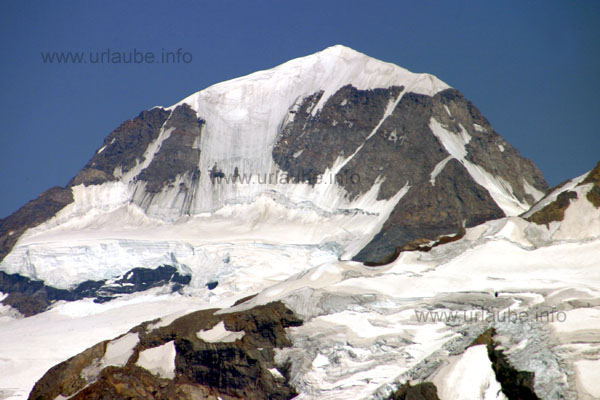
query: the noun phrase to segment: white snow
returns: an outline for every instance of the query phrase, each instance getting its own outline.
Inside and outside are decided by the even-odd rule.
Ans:
[[[451,113],[447,105],[443,105],[443,106],[449,117],[453,118]]]
[[[157,139],[150,143],[146,149],[142,157],[142,160],[136,160],[136,165],[131,168],[130,170],[124,173],[120,171],[113,172],[114,176],[121,179],[124,182],[129,182],[143,170],[149,166],[153,159],[155,154],[159,151],[162,144],[165,140],[169,138],[174,128],[167,129],[161,129],[161,130]],[[163,125],[163,127],[168,123],[168,119]]]
[[[478,132],[485,132],[486,130],[481,125],[477,124],[473,124],[474,130]],[[501,150],[502,152],[502,149]]]
[[[26,399],[35,382],[53,366],[102,341],[122,335],[137,324],[183,310],[187,312],[209,306],[202,299],[175,295],[161,295],[156,292],[149,292],[101,304],[93,303],[92,299],[69,303],[60,303],[49,311],[27,318],[15,319],[1,322],[0,331],[0,394],[5,390],[11,393],[7,399]],[[137,336],[128,334],[123,341],[113,341],[106,362],[120,364],[126,357]]]
[[[504,212],[508,216],[519,215],[528,209],[529,205],[525,204],[520,201],[513,195],[511,186],[504,179],[494,176],[481,167],[466,159],[467,152],[465,146],[472,139],[464,127],[460,126],[461,130],[458,134],[452,132],[447,129],[435,119],[431,118],[429,126],[433,133],[440,141],[448,153],[465,167],[473,179],[480,185],[487,189],[493,199]]]
[[[133,353],[135,347],[139,341],[139,337],[137,333],[128,333],[122,337],[111,341],[107,345],[105,354],[101,362],[103,366],[114,366],[121,367],[125,365]]]
[[[330,364],[329,359],[325,356],[322,354],[318,354],[315,358],[312,363],[312,366],[315,368],[321,368],[326,366]]]
[[[460,336],[453,327],[441,322],[417,321],[414,310],[429,305],[435,312],[440,296],[451,296],[459,301],[467,296],[483,296],[493,303],[495,290],[503,294],[500,298],[512,298],[517,310],[528,310],[530,304],[553,306],[553,297],[547,294],[569,288],[568,299],[581,299],[582,305],[600,296],[597,256],[600,252],[600,240],[590,240],[580,243],[558,242],[539,245],[539,238],[547,229],[515,217],[490,222],[468,230],[464,238],[456,242],[434,248],[429,253],[404,253],[391,265],[370,269],[354,262],[340,262],[323,255],[325,262],[309,261],[310,250],[294,252],[290,248],[238,243],[227,246],[216,244],[207,249],[207,265],[218,263],[213,269],[215,273],[229,264],[244,263],[245,268],[232,270],[230,277],[219,278],[219,286],[212,291],[198,289],[198,296],[185,297],[173,295],[140,294],[103,304],[84,301],[59,305],[52,310],[30,318],[9,321],[0,328],[0,388],[20,388],[13,398],[23,398],[36,380],[51,366],[104,339],[114,337],[141,321],[164,317],[158,324],[164,326],[185,313],[199,308],[228,307],[239,297],[259,292],[258,296],[244,304],[224,311],[235,311],[281,299],[305,319],[305,325],[287,330],[295,348],[280,350],[281,361],[296,350],[306,361],[294,373],[292,380],[302,393],[300,399],[317,397],[327,399],[367,398],[393,382],[406,380],[406,374],[425,359],[440,359],[442,348]],[[569,310],[566,322],[554,325],[558,342],[571,346],[573,340],[593,343],[599,332],[597,311],[593,309]],[[469,353],[462,362],[453,363],[455,374],[462,370],[489,393],[495,382],[485,385],[489,364],[483,364],[484,359]],[[228,341],[240,339],[244,333],[227,331],[222,322],[212,329],[199,333],[200,337],[209,341]],[[540,341],[539,334],[532,330],[530,339],[521,340],[509,353],[511,357],[518,357]],[[137,339],[129,335],[130,343],[114,353],[119,363],[123,363]],[[589,386],[589,363],[578,368],[578,380]],[[571,351],[572,362],[580,361],[585,353]],[[474,371],[467,373],[467,356],[473,358]],[[535,375],[544,383],[544,369],[538,369]],[[68,334],[71,339],[66,347],[61,339]],[[229,257],[228,264],[218,261]],[[466,303],[466,310],[476,308]],[[156,361],[155,366],[167,364]]]
[[[586,184],[572,189],[578,194],[577,199],[571,200],[569,207],[565,210],[563,222],[562,220],[559,228],[553,236],[554,240],[580,240],[600,237],[600,208],[596,208],[587,198],[587,194],[592,188],[593,184]]]
[[[462,355],[451,358],[450,364],[445,366],[434,376],[433,381],[438,390],[438,397],[443,400],[449,399],[474,400],[505,400],[506,398],[502,392],[500,384],[497,381],[489,359],[485,345],[479,345],[468,348]]]
[[[467,154],[465,146],[470,142],[471,138],[467,131],[461,126],[461,132],[457,134],[448,130],[436,120],[432,118],[429,125],[430,128],[434,134],[439,140],[448,153],[453,157],[460,161],[463,161]]]
[[[409,189],[408,184],[389,200],[376,200],[383,180],[378,180],[370,191],[350,202],[345,191],[335,180],[314,185],[302,184],[260,183],[256,178],[262,174],[282,175],[270,155],[283,120],[294,117],[289,112],[307,96],[324,89],[322,99],[310,111],[316,114],[332,93],[349,83],[360,89],[404,85],[405,90],[389,102],[380,120],[368,137],[373,137],[407,91],[431,95],[449,87],[431,75],[415,74],[394,65],[376,60],[343,46],[334,46],[319,53],[290,61],[275,68],[218,84],[196,93],[170,108],[187,102],[206,122],[200,141],[193,146],[202,149],[198,169],[206,172],[215,165],[227,175],[232,175],[237,167],[239,173],[252,176],[252,183],[214,184],[205,172],[196,183],[188,174],[177,177],[172,187],[151,195],[145,192],[145,182],[134,179],[152,160],[172,131],[165,122],[157,138],[145,149],[143,157],[128,172],[114,171],[120,181],[72,188],[75,201],[68,205],[49,221],[25,232],[12,251],[0,264],[0,269],[38,279],[60,288],[70,287],[84,280],[113,278],[135,267],[154,267],[165,264],[177,266],[182,272],[204,270],[207,256],[202,247],[208,243],[226,246],[232,242],[259,243],[270,245],[287,244],[321,246],[336,242],[340,248],[331,251],[331,258],[351,258],[375,236],[399,200]],[[323,176],[334,176],[352,156],[337,161]],[[179,185],[186,185],[191,190],[180,192]],[[298,158],[302,154],[300,149],[294,156]]]
[[[547,205],[555,201],[559,194],[565,191],[569,191],[576,187],[580,182],[584,180],[589,173],[589,170],[588,172],[566,182],[560,186],[555,189],[545,197],[537,203],[529,210],[522,216],[527,218],[543,208]]]
[[[97,154],[99,154],[103,152],[107,146],[105,145],[101,147],[97,152]]]
[[[145,350],[139,353],[139,358],[135,364],[149,371],[153,374],[168,379],[174,379],[175,375],[175,364],[176,350],[174,341],[169,341],[163,345]]]
[[[285,379],[285,377],[281,374],[277,368],[268,368],[269,372],[277,379]]]
[[[240,340],[244,337],[245,333],[244,331],[239,331],[233,332],[226,329],[223,321],[221,321],[211,329],[198,331],[196,334],[197,337],[202,340],[209,343],[224,342],[233,342],[237,340]]]
[[[444,168],[448,161],[449,161],[455,157],[451,155],[441,161],[437,164],[436,165],[430,175],[430,182],[432,186],[435,186],[435,179]]]
[[[529,194],[530,195],[534,198],[536,202],[543,198],[545,194],[545,193],[537,189],[531,184],[524,179],[523,180],[523,186],[525,193]]]
[[[241,173],[252,174],[270,174],[278,171],[271,158],[263,155],[270,154],[282,122],[293,118],[288,109],[305,97],[321,90],[326,91],[311,112],[316,114],[328,98],[344,85],[351,84],[360,89],[404,85],[406,91],[433,95],[449,86],[428,74],[414,74],[394,65],[376,60],[343,46],[334,46],[316,54],[290,61],[275,68],[217,84],[192,95],[171,107],[184,103],[189,104],[207,123],[202,132],[201,145],[202,151],[199,166],[200,171],[207,171],[216,164],[226,174],[232,174],[236,166]],[[308,190],[274,185],[241,185],[229,184],[214,188],[207,174],[202,174],[195,193],[211,193],[193,198],[190,214],[216,210],[232,200],[253,199],[257,194],[270,190],[280,192],[297,201],[310,201],[317,205],[322,204],[319,193],[310,194]],[[163,216],[171,209],[177,210],[176,191],[155,195],[147,207],[149,214]],[[393,109],[402,96],[392,100],[381,123]],[[144,199],[137,197],[133,200],[139,204],[144,204]],[[295,194],[303,194],[304,199],[295,198]]]
[[[341,87],[347,84],[351,84],[360,90],[404,85],[407,91],[432,96],[442,90],[450,87],[430,74],[415,74],[395,65],[374,59],[342,45],[336,45],[314,54],[289,61],[275,68],[269,70],[256,72],[247,76],[214,85],[189,97],[183,101],[191,105],[197,105],[200,97],[204,96],[206,92],[219,93],[226,93],[227,100],[238,101],[243,97],[248,98],[247,90],[265,90],[271,93],[281,89],[280,84],[294,78],[294,84],[305,89],[301,96],[306,96],[321,90],[325,92],[321,99],[320,103],[313,112],[318,111],[331,95]],[[286,108],[293,103],[294,98],[284,102]],[[246,116],[250,112],[238,111],[239,116]],[[279,102],[264,102],[272,105]]]
[[[600,360],[581,360],[574,363],[577,375],[577,381],[583,390],[582,399],[596,399],[600,398]]]
[[[302,149],[298,151],[293,154],[294,159],[295,158],[298,158],[304,151],[304,149]]]

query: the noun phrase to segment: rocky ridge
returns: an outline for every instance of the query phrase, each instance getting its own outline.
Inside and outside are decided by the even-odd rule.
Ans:
[[[160,321],[151,321],[131,329],[128,333],[112,340],[100,343],[49,370],[36,385],[29,396],[31,400],[61,397],[67,399],[148,399],[152,398],[185,399],[290,399],[297,394],[288,383],[285,367],[274,364],[274,350],[291,345],[285,334],[285,328],[301,325],[302,321],[281,303],[272,303],[241,313],[218,314],[216,309],[197,311],[167,324]]]

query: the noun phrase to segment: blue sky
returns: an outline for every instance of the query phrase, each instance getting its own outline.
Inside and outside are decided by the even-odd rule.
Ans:
[[[430,72],[462,92],[489,119],[496,131],[539,167],[552,186],[591,169],[600,158],[600,1],[479,2],[469,1],[236,1],[120,1],[0,2],[0,110],[3,125],[0,137],[0,183],[4,191],[0,199],[0,219],[51,186],[66,184],[102,144],[103,138],[122,122],[155,105],[169,106],[186,96],[212,84],[280,64],[292,58],[307,55],[335,44],[343,44],[374,57],[402,66],[414,72]],[[129,52],[135,49],[156,54],[182,49],[193,56],[190,63],[152,64],[49,64],[42,61],[41,52],[61,51],[102,52],[108,50]]]

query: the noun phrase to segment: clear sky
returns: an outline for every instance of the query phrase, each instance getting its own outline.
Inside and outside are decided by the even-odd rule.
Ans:
[[[188,95],[220,81],[234,78],[339,44],[417,72],[429,72],[459,90],[483,112],[498,133],[536,163],[552,186],[591,169],[600,158],[600,1],[517,1],[513,2],[437,1],[227,1],[119,1],[0,1],[0,111],[3,123],[0,138],[0,219],[51,186],[66,184],[102,144],[103,138],[124,121],[153,106],[173,104]],[[126,52],[135,50],[153,53],[158,59],[163,52],[189,53],[185,62],[165,64],[45,64],[40,53],[56,51],[99,53],[108,50]]]

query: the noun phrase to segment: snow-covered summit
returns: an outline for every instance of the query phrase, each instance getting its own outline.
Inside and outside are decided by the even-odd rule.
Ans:
[[[262,105],[272,107],[279,104],[286,109],[299,97],[303,97],[321,90],[325,92],[320,102],[313,110],[315,113],[338,88],[349,84],[361,90],[399,86],[404,86],[406,91],[431,96],[451,87],[433,75],[425,73],[414,73],[394,64],[378,60],[343,45],[334,45],[316,53],[291,60],[271,69],[255,72],[248,75],[216,84],[193,94],[170,107],[170,109],[184,103],[188,104],[203,116],[201,111],[213,101],[215,105],[228,105],[245,108],[250,112],[254,110],[258,111]],[[224,115],[230,114],[224,111]]]

